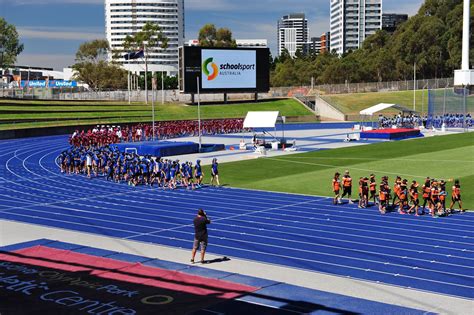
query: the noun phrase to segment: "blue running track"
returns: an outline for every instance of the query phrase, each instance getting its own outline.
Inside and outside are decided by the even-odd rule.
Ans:
[[[190,225],[198,207],[203,207],[212,218],[209,252],[217,254],[281,265],[324,273],[428,291],[465,298],[474,298],[474,213],[469,213],[436,219],[425,216],[417,218],[395,214],[379,215],[377,209],[358,209],[353,205],[333,206],[329,198],[223,188],[206,188],[195,191],[163,191],[157,188],[127,186],[98,179],[89,180],[81,176],[67,176],[60,173],[54,161],[59,152],[67,146],[65,135],[17,140],[0,141],[0,218],[11,220],[188,249],[193,240],[193,229]]]

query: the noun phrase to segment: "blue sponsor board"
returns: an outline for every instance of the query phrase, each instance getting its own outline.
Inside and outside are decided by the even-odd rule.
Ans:
[[[42,88],[48,87],[51,88],[63,88],[77,87],[77,83],[76,81],[56,80],[52,80],[48,81],[44,80],[32,80],[28,81],[21,81],[21,87]]]

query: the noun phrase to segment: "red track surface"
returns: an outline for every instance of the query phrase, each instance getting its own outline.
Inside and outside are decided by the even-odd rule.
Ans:
[[[132,263],[68,251],[41,246],[30,247],[13,252],[19,255],[0,254],[0,260],[31,265],[72,272],[85,272],[96,277],[143,285],[203,296],[211,295],[220,299],[233,299],[246,293],[255,291],[259,288],[234,283],[187,274],[176,271],[172,271],[143,265],[139,263]]]

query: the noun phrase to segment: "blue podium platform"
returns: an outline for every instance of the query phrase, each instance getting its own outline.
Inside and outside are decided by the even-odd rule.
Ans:
[[[114,145],[122,152],[126,152],[135,151],[140,155],[150,155],[158,157],[172,156],[197,153],[199,152],[199,144],[192,142],[164,141],[141,141],[143,142],[120,143]],[[201,148],[201,152],[211,152],[216,151],[225,150],[225,146],[220,144],[203,144]]]

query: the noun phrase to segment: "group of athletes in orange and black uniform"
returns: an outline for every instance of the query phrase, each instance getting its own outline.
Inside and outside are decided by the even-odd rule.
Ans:
[[[466,211],[462,209],[461,188],[459,180],[455,180],[452,189],[450,206],[446,208],[446,202],[448,194],[446,188],[447,182],[443,180],[430,179],[428,176],[421,188],[415,179],[409,183],[407,179],[403,179],[399,176],[396,177],[392,190],[389,184],[389,180],[387,176],[383,176],[379,185],[377,185],[375,175],[371,173],[370,177],[363,177],[359,178],[359,191],[358,208],[368,208],[370,200],[379,207],[380,213],[384,214],[396,208],[400,214],[414,214],[418,216],[421,214],[425,214],[425,210],[428,208],[430,215],[434,217],[451,215],[454,212],[453,207],[458,203],[461,213]],[[351,198],[352,192],[352,178],[347,170],[341,178],[339,173],[335,173],[332,183],[334,195],[333,204],[342,204],[341,199],[347,196],[349,204],[355,203]],[[423,204],[421,207],[419,202],[420,193],[423,200]],[[377,186],[379,187],[377,194]],[[420,213],[419,208],[422,208]]]

